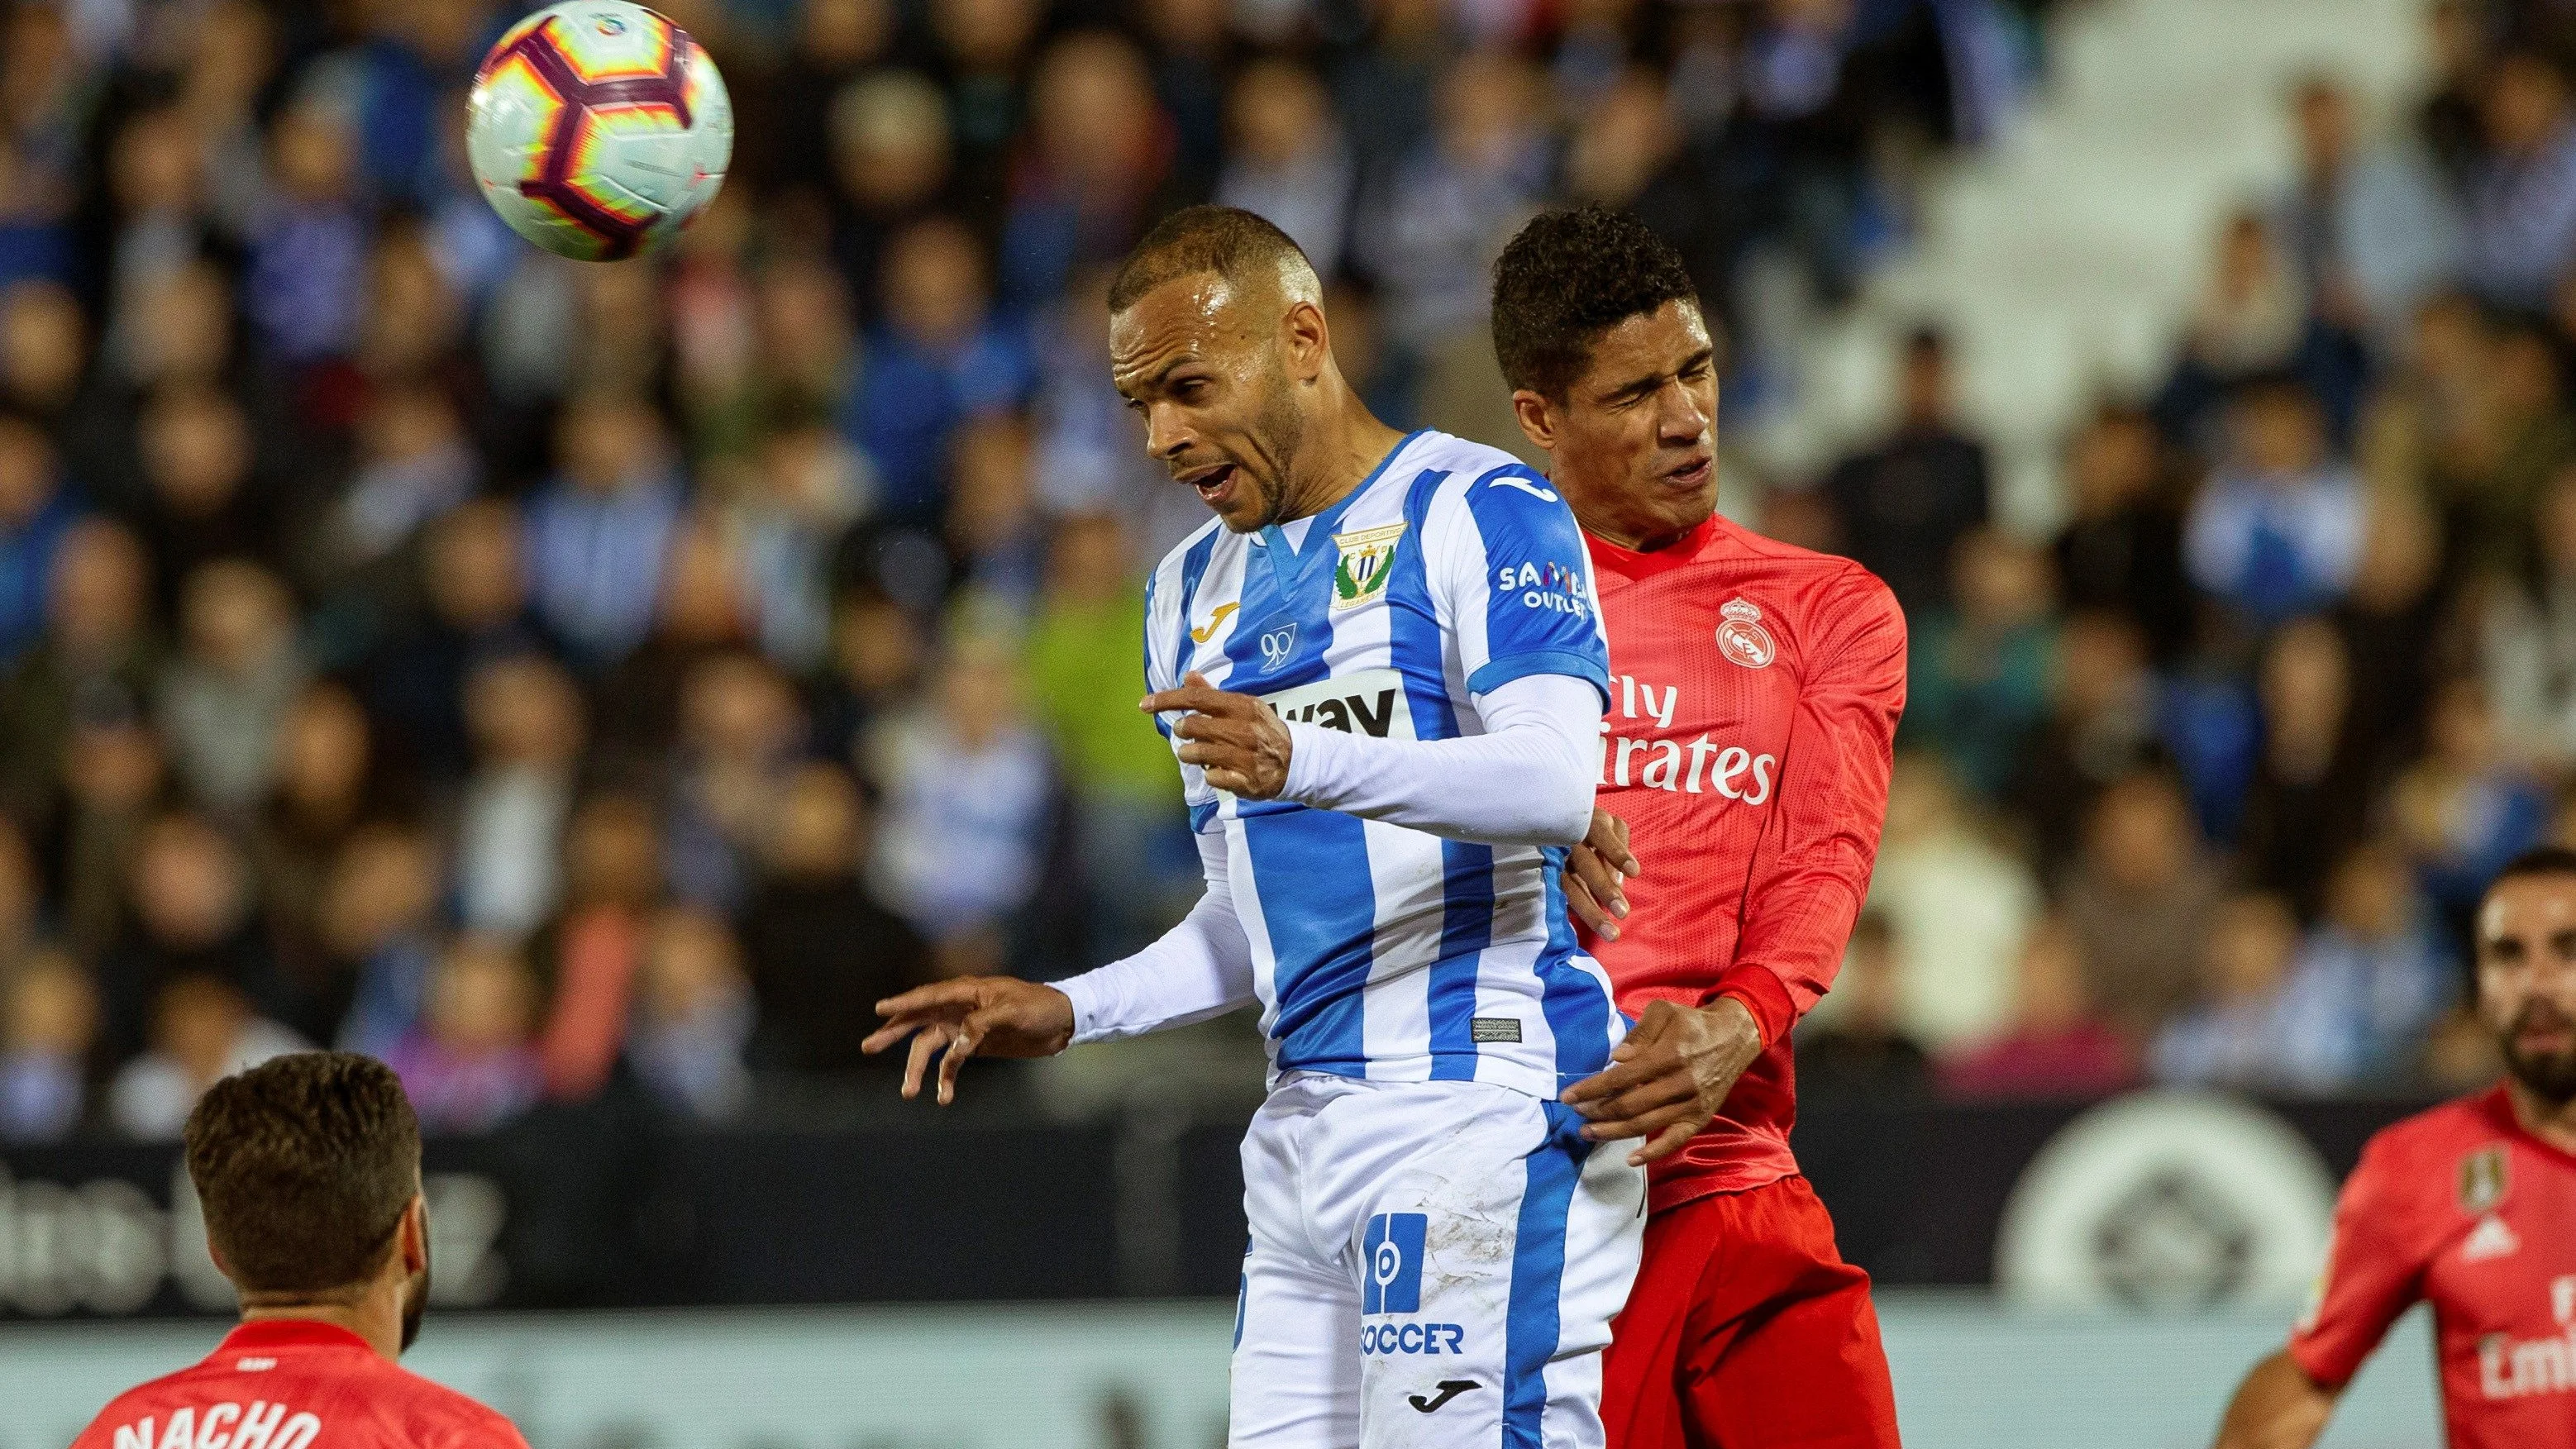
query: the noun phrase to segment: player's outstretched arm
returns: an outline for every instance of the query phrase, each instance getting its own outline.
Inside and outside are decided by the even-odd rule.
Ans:
[[[2265,1359],[2247,1374],[2229,1405],[2214,1449],[2308,1449],[2323,1431],[2339,1394],[2314,1382],[2286,1348]]]
[[[1008,1058],[1046,1057],[1060,1053],[1072,1040],[1076,1020],[1071,999],[1055,987],[1008,977],[964,977],[920,987],[878,1003],[877,1010],[888,1022],[862,1042],[863,1053],[877,1054],[910,1037],[911,1045],[901,1092],[906,1099],[918,1096],[933,1058],[937,1057],[937,1100],[944,1106],[953,1101],[956,1077],[967,1058],[979,1054]]]

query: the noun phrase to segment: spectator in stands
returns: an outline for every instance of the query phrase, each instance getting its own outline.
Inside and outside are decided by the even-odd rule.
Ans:
[[[118,490],[148,495],[137,523],[155,567],[156,591],[165,608],[177,609],[182,582],[209,561],[238,558],[273,564],[281,555],[280,518],[272,505],[270,481],[255,476],[256,451],[247,416],[234,398],[216,386],[173,382],[152,394],[137,425],[144,488]]]
[[[1232,148],[1217,183],[1216,201],[1259,213],[1280,226],[1304,250],[1321,278],[1337,275],[1349,228],[1357,181],[1356,164],[1320,79],[1308,68],[1290,59],[1256,59],[1236,77],[1225,105]]]
[[[771,825],[786,778],[806,740],[805,719],[791,684],[768,662],[748,652],[711,655],[692,669],[683,691],[678,750],[672,765],[672,786],[665,806],[666,864],[672,892],[680,901],[727,913],[740,907],[750,891],[759,847]]]
[[[277,734],[304,683],[306,668],[297,646],[292,602],[282,582],[262,567],[244,560],[217,560],[189,576],[182,593],[182,653],[163,676],[156,709],[182,781],[199,803],[226,816],[243,816],[264,795],[274,774]]]
[[[438,519],[473,496],[481,482],[482,460],[471,444],[453,403],[434,386],[412,383],[393,386],[371,401],[357,423],[361,461],[335,506],[330,549],[335,572],[394,574],[384,565]],[[374,579],[377,608],[388,609],[401,598],[396,577]]]
[[[49,804],[48,841],[59,854],[54,861],[59,920],[63,938],[84,960],[95,961],[125,930],[129,880],[144,829],[167,795],[168,771],[160,740],[125,699],[111,695],[80,701],[81,714],[71,722],[60,756],[61,795]]]
[[[2081,942],[2091,1000],[2128,1039],[2142,1043],[2195,995],[2204,931],[2220,891],[2216,873],[2207,861],[2181,790],[2168,774],[2150,769],[2132,773],[2105,790],[2091,814],[2083,855],[2062,896],[2062,911]]]
[[[22,414],[0,412],[0,668],[13,663],[41,638],[55,554],[80,513],[67,488],[51,439],[33,420]]]
[[[896,37],[898,15],[884,0],[807,0],[793,14],[794,32],[787,55],[743,97],[736,174],[761,187],[800,193],[822,184],[827,156],[806,143],[812,138],[838,132],[849,94],[867,82],[860,79],[869,64],[882,58]]]
[[[1023,614],[1033,607],[1046,564],[1046,522],[1036,511],[1032,438],[1026,419],[1014,414],[993,414],[960,427],[954,439],[951,469],[952,485],[946,519],[946,533],[960,583],[978,596]]]
[[[2329,457],[2323,415],[2314,397],[2296,380],[2274,374],[2240,386],[2230,407],[2231,448],[2191,507],[2186,527],[2186,559],[2193,582],[2257,626],[2271,626],[2303,612],[2330,605],[2348,589],[2358,562],[2366,520],[2365,501],[2352,470]]]
[[[359,826],[340,847],[322,887],[319,938],[333,965],[330,993],[348,1003],[338,1015],[337,1045],[384,1059],[421,1023],[438,949],[433,933],[444,883],[436,841],[426,830],[404,823],[380,822]]]
[[[1901,980],[1887,985],[1893,1025],[1927,1049],[1938,1052],[1985,1040],[2001,1030],[2010,1011],[2011,963],[2043,903],[2036,885],[2022,862],[1980,836],[1947,763],[1938,755],[1907,753],[1895,770],[1879,860],[1871,881],[1870,908],[1880,916],[1905,964]]]
[[[998,266],[1001,298],[1023,309],[1060,293],[1077,268],[1116,261],[1140,238],[1164,204],[1173,161],[1170,119],[1157,104],[1146,59],[1130,41],[1109,31],[1081,29],[1049,43],[1029,80],[1027,126],[1021,141],[1023,164],[1014,168]]]
[[[1053,811],[1053,771],[1043,739],[1026,721],[1014,641],[1001,623],[968,615],[954,624],[926,704],[889,723],[877,742],[875,776],[886,790],[886,826],[879,834],[873,868],[883,894],[922,934],[954,952],[995,954],[1003,933],[1037,888]]]
[[[277,730],[277,778],[249,833],[249,848],[259,888],[287,968],[301,981],[313,982],[325,968],[320,933],[326,877],[340,848],[383,792],[376,775],[370,727],[362,707],[343,685],[325,680],[308,686],[292,701]]]
[[[741,561],[717,513],[700,509],[685,516],[672,537],[652,634],[597,685],[598,742],[593,767],[599,776],[643,788],[657,788],[667,776],[667,756],[679,737],[684,692],[693,673],[709,659],[744,648],[753,638]]]
[[[530,501],[525,521],[527,562],[536,612],[551,636],[564,642],[578,665],[595,672],[613,665],[641,643],[652,621],[667,551],[681,510],[681,481],[666,452],[659,416],[638,397],[590,394],[568,401],[555,435],[561,470]]]
[[[2537,326],[2516,324],[2495,328],[2481,363],[2477,396],[2438,464],[2449,539],[2457,565],[2468,572],[2512,576],[2534,567],[2533,513],[2553,477],[2576,461],[2576,417],[2567,407],[2556,343]]]
[[[1987,457],[1982,443],[1959,429],[1952,419],[1947,343],[1941,333],[1924,327],[1905,339],[1899,367],[1898,418],[1891,432],[1876,448],[1841,462],[1824,482],[1844,551],[1885,580],[1909,617],[1921,617],[1950,603],[1950,566],[1959,539],[1989,522],[1991,502]]]
[[[2497,56],[2487,71],[2479,107],[2487,149],[2473,176],[2467,220],[2466,272],[2470,284],[2492,305],[2535,310],[2543,308],[2561,275],[2576,257],[2576,112],[2571,112],[2568,80],[2558,59],[2538,49],[2513,49]]]
[[[104,953],[98,965],[103,1011],[102,1043],[112,1060],[122,1060],[142,1044],[153,1005],[165,985],[184,976],[205,976],[225,983],[245,996],[248,1010],[295,1024],[302,1006],[279,972],[259,910],[247,864],[236,844],[202,816],[172,811],[146,824],[135,843],[126,899],[127,924],[117,944]]]
[[[908,923],[878,903],[861,878],[868,837],[864,802],[848,771],[835,764],[813,763],[800,767],[785,785],[768,841],[765,879],[742,917],[742,937],[750,983],[759,1008],[749,1059],[758,1068],[807,1072],[883,1072],[892,1064],[860,1055],[857,1044],[879,1024],[874,1004],[932,978],[929,949]]]
[[[2108,405],[2085,422],[2068,449],[2067,472],[2073,491],[2073,514],[2052,545],[2058,583],[2069,611],[2092,609],[2131,617],[2143,630],[2151,659],[2160,665],[2176,661],[2191,639],[2194,605],[2181,554],[2182,520],[2174,498],[2163,443],[2147,413]]]
[[[741,588],[751,601],[760,649],[782,667],[802,674],[822,663],[830,642],[832,553],[850,525],[874,507],[876,482],[866,456],[819,419],[773,432],[759,443],[747,493],[729,503],[725,523],[742,571]]]
[[[2341,635],[2324,620],[2310,618],[2291,622],[2274,635],[2261,660],[2259,686],[2265,734],[2248,797],[2239,845],[2245,875],[2253,884],[2286,897],[2303,917],[2312,919],[2321,905],[2328,871],[2364,835],[2371,796],[2370,743],[2352,729],[2350,664]]]
[[[98,1006],[95,990],[86,972],[67,953],[40,952],[0,976],[0,1145],[38,1145],[61,1140],[78,1129],[85,1117],[89,1060],[98,1032]]]
[[[522,934],[540,924],[554,908],[558,896],[560,839],[571,808],[584,738],[583,712],[578,692],[560,667],[534,653],[498,658],[477,668],[466,682],[465,712],[477,756],[458,803],[455,849],[459,918],[471,930]]]
[[[828,128],[836,187],[832,255],[844,276],[856,280],[873,316],[882,295],[875,286],[887,237],[933,214],[948,196],[953,149],[947,101],[931,81],[910,71],[884,71],[850,83],[831,102]],[[869,8],[881,8],[878,0],[858,0]]]
[[[929,648],[920,623],[901,604],[878,589],[859,588],[846,593],[836,605],[831,657],[825,674],[814,686],[812,737],[816,752],[855,768],[862,766],[871,747],[867,742],[878,724],[907,705],[922,674]]]
[[[2358,845],[2338,862],[2327,893],[2324,919],[2306,935],[2286,990],[2304,1035],[2317,1039],[2319,1079],[2337,1088],[2402,1081],[2413,1065],[2412,1057],[2432,1026],[2458,995],[2457,973],[2402,852],[2389,843],[2374,841]]]
[[[2013,810],[2032,827],[2036,858],[2048,872],[2069,869],[2080,850],[2083,823],[2100,793],[2115,781],[2160,758],[2158,682],[2148,667],[2144,632],[2128,617],[2105,610],[2072,614],[2059,630],[2049,715],[2013,763],[2008,798]]]
[[[2299,365],[2309,301],[2297,272],[2262,213],[2246,209],[2230,217],[2220,235],[2210,276],[2190,317],[2184,347],[2154,406],[2160,424],[2176,444],[2205,456],[2223,452],[2229,443],[2218,424],[2229,393],[2251,379],[2280,375],[2309,379]]]
[[[2157,1033],[2148,1056],[2154,1078],[2163,1085],[2318,1090],[2332,1085],[2332,1068],[2315,1028],[2324,1023],[2299,1020],[2284,992],[2298,943],[2298,925],[2287,903],[2274,895],[2250,892],[2227,897],[2214,911],[2201,961],[2201,1002]]]
[[[294,98],[272,123],[268,170],[275,186],[255,224],[244,300],[248,314],[267,347],[285,362],[298,364],[347,355],[356,343],[365,278],[367,228],[359,207],[358,143],[351,116],[334,100],[315,94]]]
[[[2355,101],[2347,84],[2333,76],[2317,72],[2300,80],[2291,93],[2291,111],[2299,152],[2299,173],[2277,206],[2278,229],[2305,285],[2313,315],[2322,325],[2351,334],[2391,341],[2402,336],[2421,297],[2458,273],[2462,243],[2460,220],[2430,156],[2415,144],[2370,145],[2360,135]]]
[[[1034,363],[1025,335],[993,309],[981,246],[962,222],[937,217],[908,227],[889,243],[883,283],[885,325],[870,335],[861,376],[843,424],[874,461],[881,479],[885,513],[899,521],[933,523],[943,511],[942,474],[953,432],[965,419],[1018,406],[1034,386]]]
[[[2479,635],[2481,678],[2505,754],[2543,771],[2558,775],[2576,763],[2576,466],[2560,470],[2539,502],[2535,531],[2536,567],[2523,577],[2502,579],[2486,591]]]
[[[1520,58],[1500,51],[1478,51],[1454,62],[1439,83],[1436,117],[1428,129],[1388,136],[1383,143],[1404,149],[1391,172],[1365,194],[1355,225],[1353,259],[1379,283],[1390,350],[1409,365],[1419,364],[1450,339],[1479,328],[1490,300],[1484,280],[1505,239],[1542,200],[1548,160],[1537,95],[1538,79]]]
[[[1228,0],[1140,0],[1134,11],[1149,44],[1155,96],[1171,122],[1172,169],[1167,184],[1173,193],[1199,199],[1212,193],[1229,145],[1226,79],[1236,60],[1235,27],[1249,38],[1274,42],[1302,19],[1294,8],[1299,0],[1258,0],[1240,11]]]
[[[424,780],[443,787],[466,775],[474,752],[467,719],[468,679],[486,663],[542,650],[542,641],[528,610],[519,516],[506,500],[479,497],[440,518],[429,529],[422,570],[423,616],[384,642],[375,652],[366,673],[366,704],[385,736],[386,752],[407,758]]]
[[[2439,688],[2428,717],[2426,754],[2395,779],[2389,800],[2397,837],[2414,863],[2423,885],[2459,939],[2465,939],[2479,894],[2503,863],[2541,839],[2549,824],[2550,800],[2538,781],[2501,753],[2491,710],[2477,681],[2461,678]]]
[[[1028,640],[1028,677],[1037,712],[1047,727],[1072,793],[1093,938],[1089,954],[1111,960],[1139,949],[1169,924],[1169,902],[1176,874],[1192,889],[1196,882],[1179,834],[1184,822],[1170,746],[1135,711],[1144,691],[1141,652],[1133,646],[1146,625],[1123,530],[1113,515],[1065,519],[1056,532],[1044,597]]]
[[[2007,1033],[1943,1061],[1938,1078],[1944,1095],[1968,1099],[2001,1099],[2110,1096],[2134,1083],[2138,1071],[2131,1044],[2095,1011],[2088,996],[2080,936],[2063,918],[2051,916],[2034,925],[2020,954],[2013,1013]]]
[[[2367,745],[2374,782],[2419,748],[2423,707],[2437,661],[2456,652],[2450,600],[2437,589],[2443,548],[2442,527],[2419,497],[2373,491],[2363,543],[2351,585],[2335,617],[2350,664],[2352,695],[2350,731]]]
[[[92,517],[69,527],[58,547],[48,583],[45,634],[0,682],[0,799],[12,817],[40,830],[54,821],[63,765],[78,712],[106,700],[123,699],[129,709],[149,697],[161,665],[151,633],[147,563],[132,534],[114,523]]]
[[[1904,1031],[1900,1001],[1907,991],[1900,939],[1885,918],[1866,911],[1857,922],[1836,979],[1837,991],[1849,1004],[1832,1019],[1808,1026],[1797,1033],[1795,1070],[1802,1089],[1815,1098],[1898,1103],[1924,1093],[1930,1077],[1925,1049]]]
[[[2052,585],[2045,556],[1997,528],[1981,528],[1962,536],[1954,551],[1950,604],[1909,619],[1908,695],[1903,725],[1910,745],[1940,751],[1971,791],[1989,800],[2003,793],[2047,711],[2049,681],[2056,664],[2057,629],[2051,616]]]
[[[753,1030],[753,1002],[736,937],[721,918],[688,908],[671,908],[655,917],[643,958],[626,1054],[644,1084],[670,1111],[704,1122],[722,1121],[739,1113],[750,1098],[751,1083],[742,1055]]]
[[[2480,306],[2463,291],[2436,291],[2413,310],[2405,343],[2387,361],[2363,410],[2355,438],[2356,468],[2375,496],[2412,499],[2441,507],[2465,487],[2450,475],[2454,465],[2474,462],[2493,449],[2482,440],[2488,417],[2488,367],[2495,339]]]
[[[557,1100],[586,1101],[604,1087],[623,1047],[650,916],[665,896],[664,841],[654,812],[640,796],[610,793],[588,798],[573,815],[564,838],[564,898],[560,914],[536,940],[534,951],[551,988],[551,1000],[536,1043],[547,1095]]]
[[[309,1044],[284,1026],[260,1016],[242,990],[226,977],[192,972],[173,976],[157,992],[152,1011],[151,1050],[124,1063],[108,1089],[107,1107],[115,1127],[127,1136],[144,1141],[176,1141],[199,1096],[216,1081],[280,1055],[309,1049]]]
[[[2468,191],[2485,144],[2479,101],[2489,73],[2487,9],[2476,0],[2433,0],[2426,8],[2426,32],[2431,84],[2412,115],[2414,133],[2430,153],[2446,184],[2457,194]]]
[[[484,1133],[506,1124],[528,1110],[540,1097],[543,1079],[530,1036],[537,992],[523,955],[504,938],[470,932],[453,940],[442,954],[431,982],[423,1023],[385,1058],[397,1072],[427,1134]]]

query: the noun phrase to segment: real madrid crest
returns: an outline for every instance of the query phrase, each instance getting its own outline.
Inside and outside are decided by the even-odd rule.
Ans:
[[[2465,1214],[2478,1215],[2490,1211],[2505,1198],[2509,1185],[2506,1149],[2502,1144],[2489,1144],[2469,1154],[2460,1162],[2457,1189],[2459,1207]]]
[[[1721,606],[1723,621],[1717,626],[1715,637],[1722,654],[1728,659],[1744,667],[1755,669],[1766,667],[1776,656],[1776,643],[1761,622],[1762,610],[1756,605],[1738,596]]]

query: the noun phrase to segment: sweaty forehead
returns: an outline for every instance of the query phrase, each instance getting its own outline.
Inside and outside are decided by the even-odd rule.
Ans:
[[[1253,338],[1253,300],[1219,273],[1207,272],[1176,278],[1156,287],[1110,318],[1110,347],[1113,378],[1122,392],[1147,382],[1173,362],[1189,356],[1203,357],[1237,348]]]

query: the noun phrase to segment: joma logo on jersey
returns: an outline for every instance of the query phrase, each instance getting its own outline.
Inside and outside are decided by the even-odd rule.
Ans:
[[[1339,554],[1334,573],[1332,607],[1337,610],[1357,606],[1384,593],[1397,545],[1408,525],[1400,523],[1331,536]]]
[[[1418,1213],[1375,1214],[1368,1220],[1364,1242],[1363,1314],[1407,1314],[1419,1312],[1424,1246],[1427,1233],[1427,1214]]]

